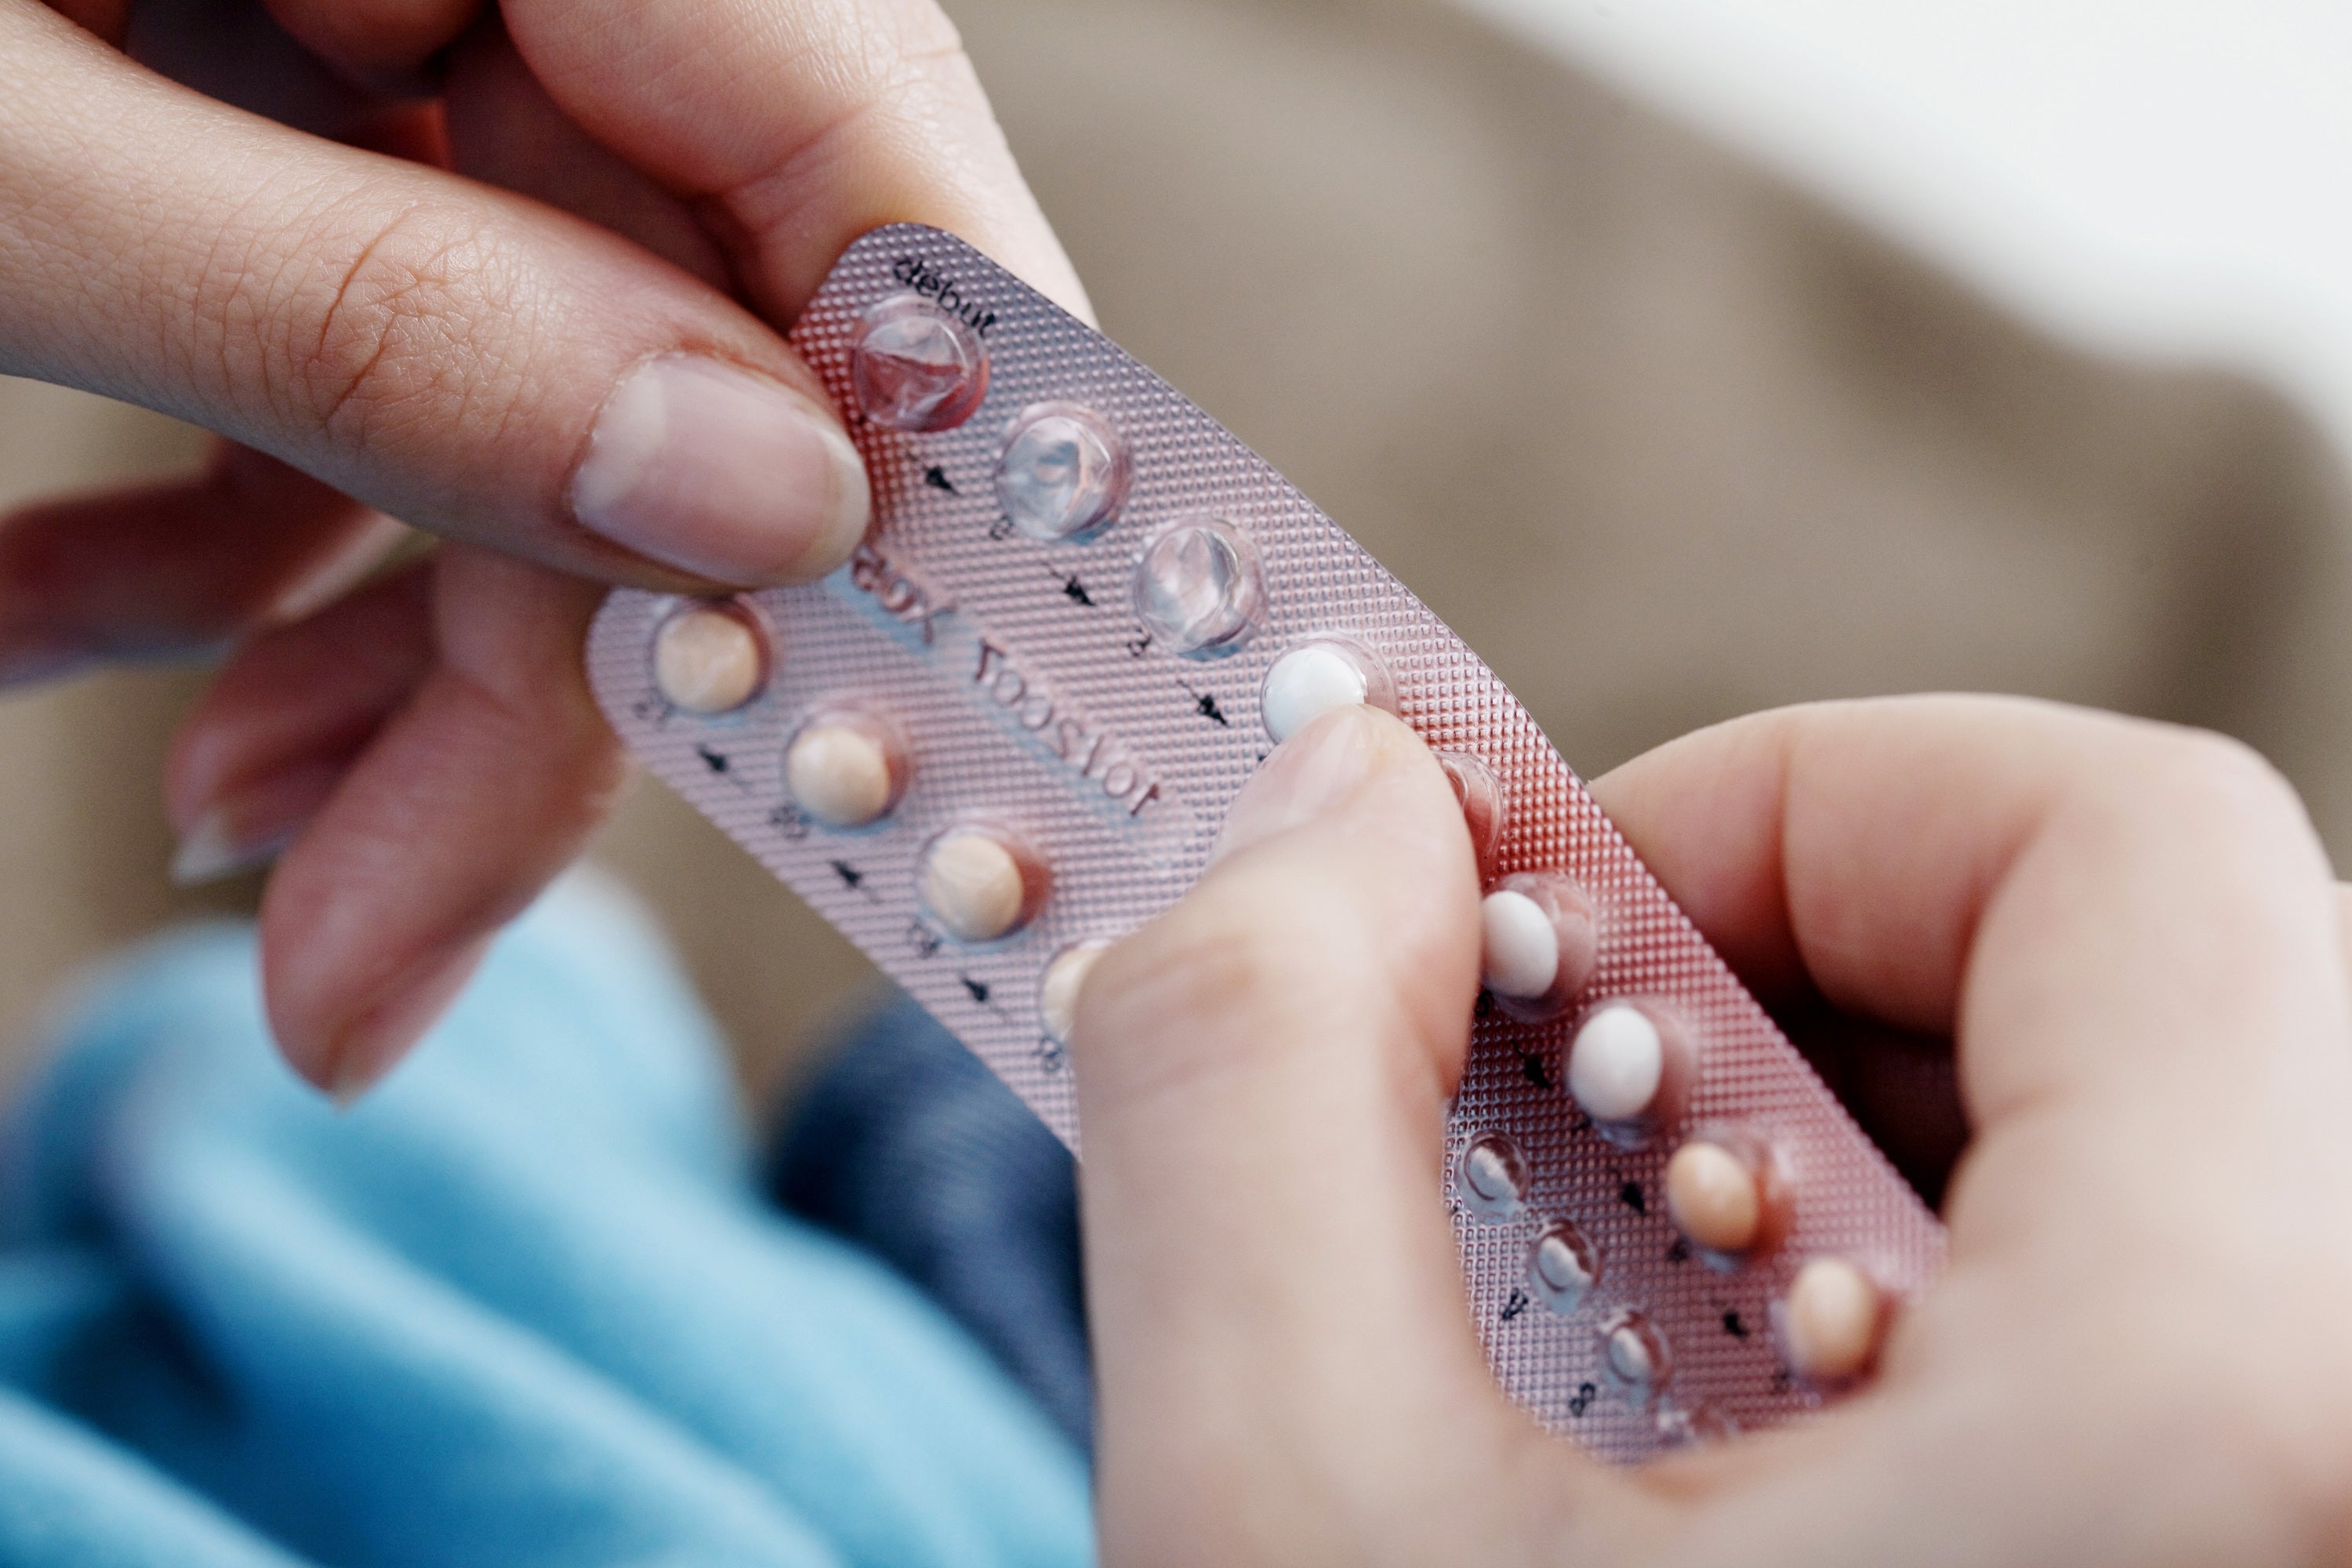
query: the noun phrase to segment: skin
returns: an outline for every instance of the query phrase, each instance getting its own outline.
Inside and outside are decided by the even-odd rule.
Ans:
[[[1370,709],[1329,715],[1277,751],[1239,799],[1219,862],[1184,901],[1105,956],[1083,988],[1072,1048],[1086,1136],[1082,1206],[1100,1385],[1098,1489],[1110,1563],[2010,1564],[2352,1564],[2352,1343],[2339,1320],[2352,1289],[2352,1004],[2333,873],[2291,789],[2251,752],[2212,736],[2012,700],[1922,699],[1791,709],[1705,731],[1618,770],[1594,792],[1684,907],[1768,1004],[1854,1020],[1846,1068],[1862,1084],[1885,1066],[1908,1085],[1922,1038],[1941,1039],[1968,1134],[1946,1195],[1949,1271],[1893,1329],[1875,1383],[1817,1420],[1622,1473],[1543,1435],[1496,1391],[1469,1323],[1439,1189],[1444,1106],[1462,1068],[1477,970],[1476,882],[1460,816],[1439,767],[1405,727]]]
[[[604,583],[709,589],[582,528],[568,510],[568,485],[604,395],[630,367],[664,352],[702,353],[817,395],[817,384],[780,336],[845,244],[876,224],[917,219],[960,232],[1081,313],[1086,300],[1014,167],[950,25],[925,0],[0,0],[0,371],[83,387],[197,421],[226,437],[210,471],[189,481],[32,508],[0,525],[0,680],[33,679],[98,660],[235,645],[226,669],[179,735],[165,790],[176,829],[226,824],[240,841],[285,846],[261,915],[266,992],[278,1042],[299,1071],[348,1096],[396,1061],[469,973],[487,938],[576,853],[621,789],[625,765],[586,689],[576,650]],[[386,513],[452,542],[395,581],[337,598],[402,536]],[[795,578],[830,571],[832,556],[797,562]]]

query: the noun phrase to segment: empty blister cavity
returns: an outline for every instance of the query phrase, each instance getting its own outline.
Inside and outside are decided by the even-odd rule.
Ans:
[[[1137,563],[1131,594],[1134,612],[1154,643],[1181,656],[1212,657],[1232,651],[1246,640],[1263,611],[1264,590],[1255,550],[1245,536],[1223,519],[1197,517],[1176,521],[1156,531],[1144,544]]]
[[[796,807],[818,824],[839,831],[866,826],[888,816],[903,795],[910,772],[908,749],[896,726],[862,709],[824,709],[802,724],[787,745],[783,768],[786,791]]]
[[[1771,1148],[1761,1139],[1738,1128],[1713,1127],[1703,1129],[1684,1142],[1666,1163],[1663,1181],[1668,1214],[1680,1234],[1713,1263],[1730,1266],[1769,1249],[1785,1235],[1790,1222],[1789,1189]]]
[[[1396,706],[1395,688],[1382,661],[1349,640],[1316,637],[1287,649],[1269,668],[1260,689],[1261,718],[1270,737],[1279,744],[1325,713],[1340,708],[1367,704],[1393,711]]]
[[[653,681],[663,700],[675,710],[709,718],[740,709],[757,696],[764,685],[767,669],[766,638],[750,612],[731,603],[695,602],[684,605],[662,620],[656,633],[652,653]]]
[[[1635,1142],[1679,1113],[1693,1069],[1692,1050],[1686,1031],[1670,1010],[1655,1001],[1618,999],[1596,1007],[1580,1021],[1567,1052],[1565,1078],[1570,1096],[1605,1134],[1621,1142]]]
[[[950,429],[969,419],[986,395],[989,360],[979,335],[966,321],[916,292],[907,291],[879,300],[861,316],[850,366],[857,405],[870,420],[892,429],[919,432]]]
[[[1608,1381],[1635,1405],[1650,1405],[1672,1378],[1672,1360],[1666,1342],[1649,1317],[1639,1310],[1622,1310],[1604,1320],[1598,1331],[1601,1366]]]
[[[1815,1385],[1840,1385],[1861,1375],[1875,1358],[1886,1320],[1885,1296],[1871,1275],[1845,1258],[1825,1256],[1810,1258],[1797,1272],[1775,1313],[1780,1343],[1791,1371]]]
[[[1008,522],[1024,536],[1045,542],[1083,540],[1098,532],[1115,519],[1128,491],[1132,468],[1125,446],[1102,416],[1076,404],[1048,402],[1026,407],[1008,427],[995,469],[995,489]]]
[[[1523,1211],[1532,1178],[1528,1163],[1519,1145],[1505,1133],[1488,1132],[1475,1138],[1465,1147],[1455,1164],[1454,1192],[1465,1209],[1478,1218],[1492,1223],[1505,1223],[1517,1217]]]
[[[1598,922],[1592,901],[1574,880],[1558,872],[1521,872],[1505,878],[1482,901],[1482,982],[1499,1005],[1512,1016],[1538,1022],[1563,1014],[1592,978],[1599,950]]]
[[[1529,1290],[1550,1311],[1564,1318],[1575,1314],[1600,1277],[1598,1252],[1580,1229],[1567,1221],[1558,1221],[1546,1227],[1530,1245],[1526,1273]]]
[[[921,852],[918,880],[919,896],[926,911],[950,936],[965,943],[985,943],[1009,936],[1029,922],[1044,901],[1050,882],[1043,860],[1022,837],[992,826],[964,824],[932,837]]]
[[[1461,806],[1482,881],[1493,874],[1499,853],[1505,821],[1505,810],[1501,788],[1492,769],[1479,758],[1465,752],[1439,751],[1434,753]]]
[[[1069,1044],[1078,996],[1087,975],[1112,944],[1108,940],[1092,940],[1069,945],[1056,952],[1045,969],[1039,984],[1038,1007],[1040,1026],[1045,1037],[1057,1046]]]

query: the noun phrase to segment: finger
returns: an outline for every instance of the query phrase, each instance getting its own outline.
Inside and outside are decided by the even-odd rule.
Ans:
[[[310,51],[355,78],[375,84],[396,86],[431,61],[464,32],[481,7],[479,0],[266,0],[268,12],[287,33]]]
[[[467,174],[549,203],[621,235],[719,289],[733,288],[730,260],[687,203],[590,137],[551,100],[494,19],[486,21],[453,57],[446,97],[450,142]]]
[[[139,401],[210,425],[404,521],[593,574],[674,586],[686,576],[748,583],[803,578],[835,566],[862,534],[868,512],[864,467],[805,368],[773,332],[706,286],[595,226],[433,169],[316,141],[233,110],[148,75],[44,10],[0,5],[0,367]]]
[[[164,655],[206,648],[255,624],[288,621],[313,611],[359,579],[407,535],[402,526],[272,459],[243,448],[225,447],[200,478],[31,507],[0,522],[0,669],[36,670],[108,658]]]
[[[2243,1198],[2259,1159],[2212,1186],[2210,1160],[2293,1150],[2315,1112],[2352,1093],[2345,1042],[2347,1007],[2332,874],[2293,793],[2249,752],[2210,736],[2022,701],[1931,699],[1793,709],[1701,732],[1629,764],[1594,786],[1604,807],[1735,966],[1781,990],[1809,981],[1835,1007],[1905,1029],[1956,1036],[1961,1092],[1979,1137],[1953,1198],[1954,1246],[1984,1235],[2031,1237],[2157,1208],[2157,1190],[2180,1202],[2175,1218]]]
[[[1444,1106],[1460,1073],[1477,981],[1476,872],[1445,774],[1407,728],[1372,709],[1328,715],[1278,749],[1235,803],[1218,864],[1174,909],[1109,952],[1085,983],[1075,1032],[1089,1307],[1099,1380],[1098,1487],[1108,1554],[1164,1555],[1176,1540],[1202,1562],[1477,1561],[1476,1532],[1504,1521],[1465,1519],[1457,1502],[1484,1495],[1549,1447],[1495,1391],[1469,1321],[1439,1188]],[[1577,1467],[1557,1487],[1576,1545],[1618,1527],[1622,1516],[1592,1507],[1609,1489],[1603,1476]],[[1394,1531],[1366,1542],[1348,1530]]]
[[[607,148],[712,214],[714,230],[731,242],[741,287],[774,319],[790,320],[851,239],[881,223],[917,220],[958,233],[1079,315],[1089,312],[1083,291],[1018,171],[954,29],[932,0],[745,0],[718,7],[700,0],[520,0],[502,8],[520,51],[564,111]]]
[[[165,809],[180,843],[173,872],[183,883],[209,880],[266,864],[294,840],[383,724],[407,702],[433,668],[431,571],[420,562],[339,602],[322,613],[257,637],[241,647],[182,722],[165,766]]]
[[[626,773],[620,752],[586,688],[578,649],[601,594],[593,584],[478,550],[450,546],[436,558],[434,626],[438,662],[407,703],[372,739],[331,798],[278,864],[262,909],[263,965],[270,1017],[281,1048],[303,1075],[346,1099],[368,1086],[404,1053],[469,975],[489,937],[574,857],[611,806]]]

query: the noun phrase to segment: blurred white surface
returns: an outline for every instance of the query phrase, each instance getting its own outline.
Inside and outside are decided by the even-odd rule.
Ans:
[[[2133,355],[2209,359],[2268,378],[2302,398],[2352,453],[2352,6],[2337,0],[1461,0],[1531,40],[1575,57],[1643,97],[1726,138],[1946,266],[2035,321],[2092,347]]]

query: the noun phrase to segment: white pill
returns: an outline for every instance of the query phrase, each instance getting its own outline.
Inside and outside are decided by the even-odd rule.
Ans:
[[[665,620],[655,637],[654,672],[656,687],[672,708],[705,717],[728,712],[746,704],[759,690],[765,672],[759,636],[743,616],[721,606],[704,605],[683,609]]]
[[[1658,1387],[1666,1381],[1670,1364],[1665,1343],[1643,1315],[1629,1310],[1618,1315],[1602,1330],[1602,1347],[1608,1373],[1630,1393],[1642,1394]]]
[[[1563,1317],[1575,1314],[1598,1278],[1597,1258],[1588,1240],[1573,1226],[1561,1221],[1547,1228],[1533,1244],[1528,1258],[1528,1280],[1535,1295],[1549,1310]]]
[[[1522,892],[1506,889],[1488,894],[1482,904],[1483,945],[1483,982],[1489,990],[1505,996],[1526,999],[1540,997],[1551,989],[1558,976],[1560,960],[1559,935],[1542,906]]]
[[[1696,1246],[1723,1253],[1742,1253],[1755,1244],[1763,1222],[1762,1196],[1755,1172],[1733,1152],[1709,1141],[1692,1141],[1679,1148],[1666,1164],[1664,1182],[1669,1215],[1682,1234]]]
[[[1065,948],[1054,956],[1041,979],[1038,1003],[1041,1026],[1046,1037],[1055,1043],[1067,1045],[1074,1023],[1076,1002],[1086,978],[1112,943],[1097,940],[1082,942]]]
[[[866,728],[848,722],[817,720],[800,730],[787,749],[784,765],[786,787],[795,805],[824,826],[844,829],[866,826],[885,816],[895,803],[897,786],[888,749],[881,738]]]
[[[1784,1348],[1796,1373],[1816,1382],[1840,1382],[1864,1371],[1876,1350],[1884,1318],[1884,1301],[1875,1282],[1859,1268],[1843,1258],[1822,1257],[1810,1259],[1799,1269],[1786,1298],[1782,1317]]]
[[[1030,896],[1020,860],[1007,845],[992,834],[978,829],[953,829],[932,841],[923,861],[919,889],[923,904],[950,934],[961,941],[977,942],[997,940],[1017,928],[1024,917]]]
[[[1266,675],[1261,693],[1261,712],[1267,732],[1277,743],[1289,738],[1322,714],[1339,708],[1362,704],[1370,694],[1370,683],[1364,667],[1346,650],[1328,642],[1314,642],[1291,649],[1276,660]]]
[[[1528,1162],[1514,1140],[1502,1133],[1486,1133],[1467,1144],[1455,1168],[1455,1193],[1467,1210],[1479,1218],[1497,1223],[1516,1217],[1523,1205],[1531,1176]]]
[[[1656,1024],[1638,1006],[1618,1002],[1597,1010],[1580,1026],[1570,1052],[1567,1075],[1570,1092],[1588,1115],[1600,1121],[1628,1121],[1642,1117],[1653,1105],[1664,1077],[1664,1047]]]

